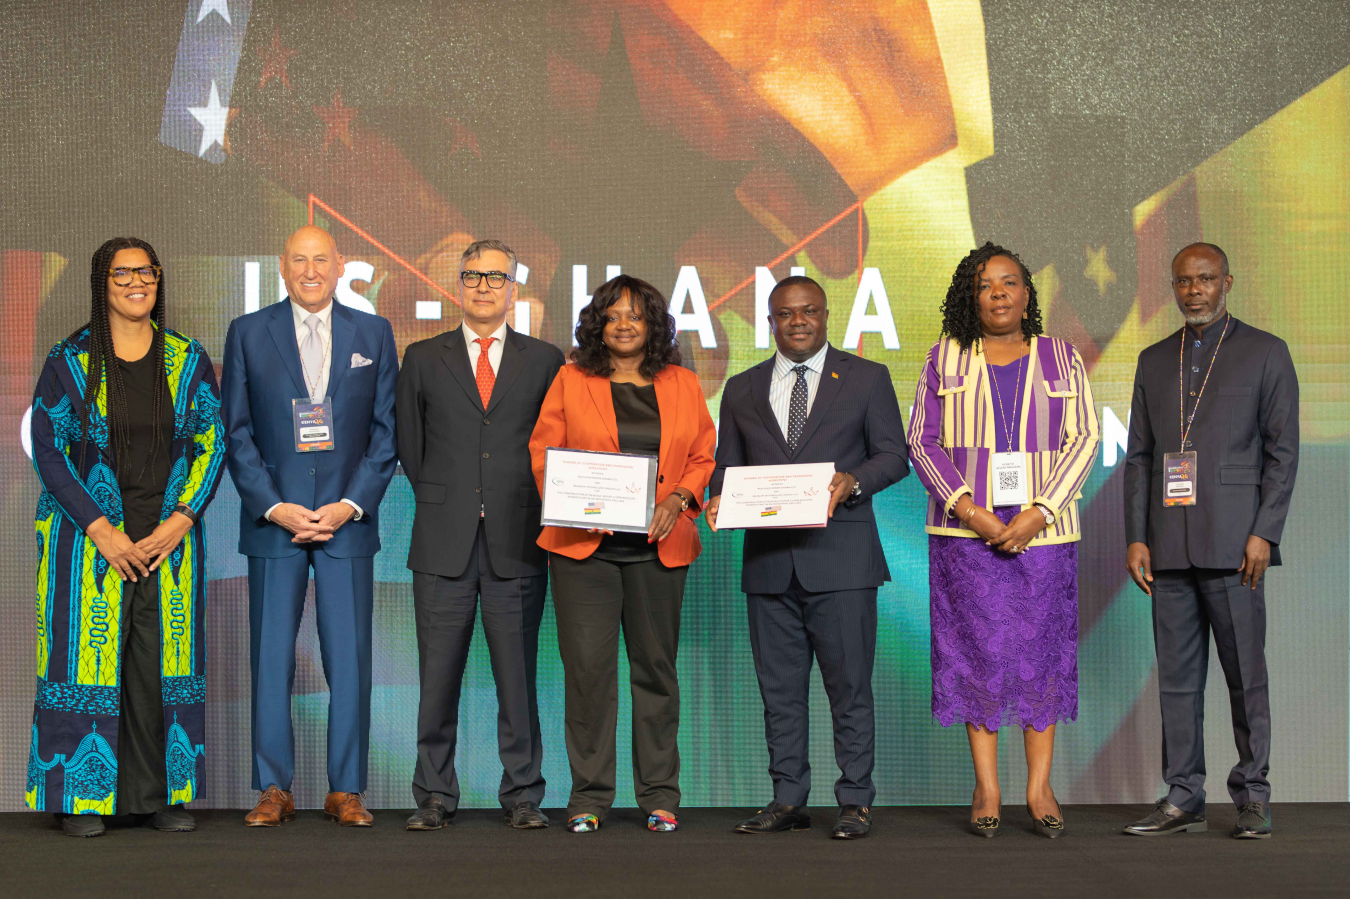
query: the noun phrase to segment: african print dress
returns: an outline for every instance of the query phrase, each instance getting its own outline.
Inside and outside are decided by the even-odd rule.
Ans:
[[[89,357],[88,328],[53,348],[40,375],[32,410],[32,454],[42,487],[37,508],[37,687],[25,800],[31,809],[70,813],[113,814],[116,809],[119,722],[121,697],[122,582],[84,530],[101,516],[123,530],[122,501],[109,444],[105,383],[89,416],[90,440],[82,458],[81,416]],[[161,632],[161,676],[169,805],[196,799],[204,779],[205,707],[205,529],[201,517],[223,474],[226,445],[215,371],[201,344],[165,329],[165,367],[174,415],[170,474],[160,518],[166,520],[180,502],[193,512],[197,522],[158,570]]]

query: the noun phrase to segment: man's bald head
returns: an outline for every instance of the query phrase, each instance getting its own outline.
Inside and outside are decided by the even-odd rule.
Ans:
[[[308,225],[298,229],[287,238],[279,263],[279,270],[285,282],[290,299],[312,314],[325,308],[332,299],[338,282],[344,272],[344,259],[337,251],[335,240],[328,232],[316,226]]]
[[[1223,275],[1229,275],[1228,257],[1224,251],[1217,245],[1205,242],[1195,242],[1184,247],[1174,256],[1173,267],[1175,271],[1177,261],[1185,254],[1205,254],[1213,256],[1219,263]]]

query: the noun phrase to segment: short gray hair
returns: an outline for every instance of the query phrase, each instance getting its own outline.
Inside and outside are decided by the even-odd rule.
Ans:
[[[517,260],[514,251],[502,241],[491,239],[473,241],[463,252],[460,263],[460,272],[464,271],[466,264],[478,258],[486,251],[491,250],[500,252],[507,256],[511,264],[511,269],[508,273],[514,278],[517,268]]]

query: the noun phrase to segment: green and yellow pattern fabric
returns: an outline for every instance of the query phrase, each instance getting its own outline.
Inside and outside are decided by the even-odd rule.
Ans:
[[[80,420],[89,361],[88,329],[52,348],[39,379],[32,411],[33,458],[42,486],[35,521],[38,555],[36,582],[37,687],[25,800],[30,808],[55,812],[112,814],[116,812],[117,753],[121,690],[122,581],[85,533],[101,515],[122,530],[122,501],[110,449],[104,385],[89,416],[89,441],[84,453]],[[192,510],[198,521],[158,570],[161,611],[161,677],[165,722],[169,804],[197,799],[204,775],[205,711],[205,533],[201,517],[224,473],[226,448],[216,373],[202,345],[166,328],[165,335],[166,373],[174,414],[171,473],[160,518],[164,521],[181,502]]]

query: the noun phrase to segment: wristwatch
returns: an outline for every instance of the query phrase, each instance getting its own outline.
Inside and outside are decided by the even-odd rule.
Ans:
[[[845,473],[854,478],[855,482],[850,494],[851,497],[857,497],[861,495],[862,490],[860,482],[855,475],[850,472]]]
[[[688,510],[690,505],[690,499],[682,493],[677,492],[676,495],[680,498],[682,512]]]
[[[1046,506],[1037,502],[1035,506],[1042,514],[1045,520],[1047,526],[1054,524],[1056,517],[1054,513]]]

